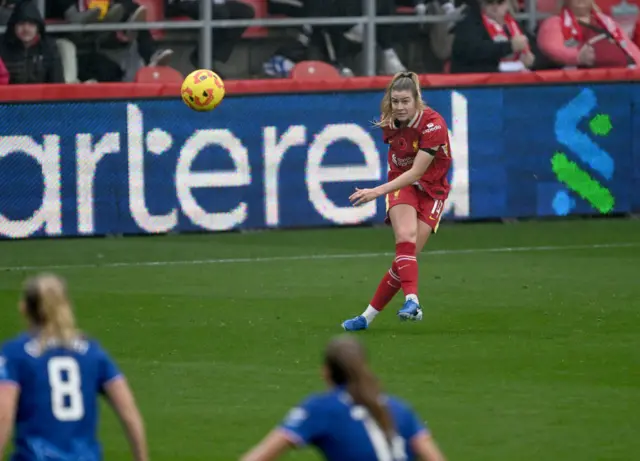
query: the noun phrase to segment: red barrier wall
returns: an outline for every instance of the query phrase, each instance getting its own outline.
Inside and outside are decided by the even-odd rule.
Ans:
[[[177,84],[152,84],[108,83],[109,84],[51,85],[12,85],[0,87],[0,102],[39,102],[45,100],[82,100],[133,99],[163,97],[176,97],[181,93]],[[435,74],[421,75],[422,88],[452,87],[556,84],[582,82],[627,82],[640,80],[640,69],[595,69],[593,70],[565,70],[510,74],[466,74],[462,75],[444,74]],[[226,82],[227,95],[286,93],[359,91],[385,88],[391,77],[357,77],[330,81],[297,81],[289,79],[259,80],[230,80]]]

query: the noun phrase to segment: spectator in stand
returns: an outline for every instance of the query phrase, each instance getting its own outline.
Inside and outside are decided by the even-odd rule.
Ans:
[[[82,81],[114,82],[123,81],[133,81],[138,70],[144,66],[167,66],[174,52],[170,49],[160,48],[149,30],[122,30],[117,32],[83,33],[85,37],[96,37],[89,40],[78,40],[80,51],[78,55],[78,79]],[[98,20],[120,23],[125,22],[135,23],[147,21],[147,8],[133,0],[79,0],[80,12],[85,13],[98,8],[100,14]],[[104,52],[109,50],[118,50],[117,54]]]
[[[637,66],[640,62],[640,51],[620,26],[611,18],[603,13],[593,4],[592,0],[566,0],[559,15],[548,18],[541,24],[538,34],[538,46],[545,55],[561,67],[598,68],[608,68]]]
[[[324,59],[336,67],[343,76],[349,77],[354,75],[352,70],[343,64],[355,46],[360,47],[363,42],[364,28],[360,26],[351,27],[347,26],[315,27],[309,25],[302,28],[296,44],[290,44],[286,47],[280,48],[271,59],[264,64],[265,73],[270,76],[277,77],[287,77],[290,71],[297,62],[310,58],[312,45],[317,45],[322,51]],[[293,17],[330,17],[359,16],[363,15],[362,0],[268,0],[269,14],[282,14]],[[381,69],[382,73],[392,75],[406,70],[392,45],[392,27],[378,27],[377,41],[382,53]],[[377,15],[388,15],[394,13],[394,0],[377,0]]]
[[[305,25],[297,29],[298,33],[296,37],[287,41],[275,51],[274,55],[262,65],[265,74],[271,77],[282,78],[288,77],[295,64],[301,61],[315,59],[314,52],[317,48],[321,55],[320,59],[330,63],[345,77],[353,76],[352,70],[339,61],[336,54],[335,40],[345,40],[345,38],[332,36],[331,31],[326,28]],[[326,0],[267,0],[268,14],[273,15],[282,15],[295,18],[318,17],[329,17],[333,15],[333,6],[331,2]]]
[[[83,24],[100,22],[119,22],[122,18],[124,13],[123,8],[117,5],[111,5],[104,12],[98,7],[91,3],[75,0],[46,0],[45,5],[47,18],[63,20],[72,23],[78,23]]]
[[[116,23],[122,20],[124,13],[124,9],[119,5],[112,5],[109,0],[47,0],[45,3],[45,15],[47,19],[61,20],[76,24],[86,24],[102,22],[109,23]],[[101,42],[111,35],[109,32],[94,33],[78,32],[68,34],[68,38],[75,43],[87,40]]]
[[[464,17],[468,1],[473,2],[477,7],[476,0],[459,0],[455,2],[451,0],[396,0],[396,5],[404,7],[413,7],[416,15],[421,16],[431,15],[447,17],[443,22],[423,24],[419,26],[420,30],[428,32],[423,40],[424,45],[423,52],[423,62],[426,66],[425,73],[442,73],[450,61],[454,36],[453,31],[456,23]]]
[[[46,0],[47,17],[55,19],[61,19],[74,23],[95,23],[99,22],[116,23],[123,21],[136,22],[142,22],[146,21],[147,8],[131,0]],[[130,45],[137,41],[137,53],[146,65],[166,65],[174,51],[167,49],[158,49],[157,45],[148,29],[139,31],[128,31],[115,34],[111,32],[104,32],[97,34],[97,38],[90,41],[95,44],[102,44],[107,41],[106,48],[119,47],[123,43]],[[85,38],[87,33],[74,35],[75,39]]]
[[[246,28],[242,27],[236,28],[213,28],[212,35],[212,43],[213,53],[212,60],[216,63],[227,63],[235,46],[240,40]],[[252,19],[256,16],[253,7],[241,1],[235,0],[207,0],[213,2],[213,18],[218,19]],[[199,0],[165,0],[165,9],[167,17],[176,17],[187,16],[193,19],[200,19],[200,10],[201,6]],[[197,46],[191,55],[191,62],[194,67],[199,67],[199,49]]]
[[[533,45],[535,41],[530,39],[527,35],[524,28],[513,17],[509,11],[510,5],[507,0],[480,0],[479,7],[469,8],[465,18],[455,26],[452,51],[451,68],[452,73],[520,72],[535,69],[537,51]]]
[[[376,37],[378,46],[381,51],[382,58],[379,62],[379,72],[385,75],[394,75],[400,72],[405,72],[406,68],[402,62],[393,46],[394,32],[393,26],[387,25],[378,25]],[[364,14],[362,0],[342,0],[344,4],[341,16],[360,16]],[[395,0],[376,0],[376,14],[379,16],[387,16],[395,14],[396,7]],[[364,25],[360,24],[352,27],[344,33],[345,37],[352,42],[360,44],[364,44]],[[339,4],[343,3],[339,0],[337,0]]]
[[[137,52],[144,62],[145,65],[152,66],[163,66],[168,65],[170,59],[173,54],[173,50],[169,49],[160,49],[151,34],[150,30],[130,30],[116,34],[122,42],[132,44],[136,41],[137,47]],[[115,3],[110,7],[113,8],[120,6],[124,12],[124,21],[135,23],[138,22],[147,22],[147,8],[133,0],[114,0]]]
[[[64,83],[62,66],[56,44],[46,33],[45,22],[33,0],[23,0],[14,6],[13,11],[7,25],[7,29],[0,45],[0,57],[4,62],[9,73],[11,84]]]

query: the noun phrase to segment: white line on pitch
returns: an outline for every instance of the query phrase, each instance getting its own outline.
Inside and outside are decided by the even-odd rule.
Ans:
[[[198,265],[240,263],[274,262],[285,261],[306,261],[344,259],[356,259],[394,256],[393,252],[375,252],[369,253],[321,254],[244,258],[231,258],[191,260],[161,261],[151,261],[79,264],[30,266],[12,266],[0,267],[0,271],[10,272],[19,271],[35,271],[73,269],[104,268],[173,266],[178,265]],[[607,249],[633,247],[640,247],[640,242],[629,242],[625,243],[613,243],[582,245],[548,246],[507,247],[440,250],[427,251],[422,254],[427,256],[493,253],[505,253],[528,252],[559,251],[594,249]]]

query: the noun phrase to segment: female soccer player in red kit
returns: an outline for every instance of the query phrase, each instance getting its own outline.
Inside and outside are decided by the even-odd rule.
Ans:
[[[365,330],[378,313],[382,311],[400,289],[404,292],[405,302],[397,315],[403,320],[422,320],[422,311],[418,297],[418,264],[416,256],[423,248],[432,232],[436,232],[450,188],[447,178],[451,163],[451,152],[447,126],[442,116],[423,103],[418,75],[411,72],[403,72],[395,75],[387,88],[381,104],[382,118],[377,125],[382,128],[384,143],[389,144],[388,161],[389,165],[388,182],[372,189],[357,189],[349,198],[355,206],[374,200],[380,196],[386,196],[387,210],[386,222],[390,222],[394,231],[396,246],[396,256],[391,267],[381,281],[370,304],[361,315],[343,322],[342,327],[348,331]]]

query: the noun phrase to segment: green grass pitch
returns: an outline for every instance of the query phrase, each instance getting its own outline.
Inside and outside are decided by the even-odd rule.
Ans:
[[[640,221],[615,219],[505,224],[444,224],[421,257],[421,298],[426,314],[423,323],[400,323],[395,316],[401,296],[360,337],[366,342],[374,368],[388,390],[408,399],[429,424],[450,461],[592,461],[640,459],[640,251]],[[340,321],[362,312],[390,261],[394,243],[389,228],[356,228],[233,234],[0,242],[0,338],[7,339],[22,327],[14,307],[23,278],[37,271],[33,267],[52,266],[68,279],[82,328],[102,341],[129,378],[146,420],[153,461],[233,460],[271,429],[295,403],[312,391],[323,389],[318,375],[322,348],[329,337],[340,332]],[[111,412],[105,412],[101,429],[107,460],[128,460],[127,444]],[[307,450],[287,458],[298,460],[319,459]],[[529,247],[515,251],[504,251],[509,247]]]

